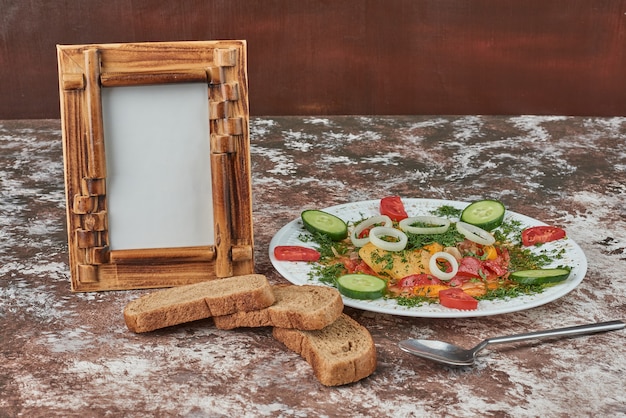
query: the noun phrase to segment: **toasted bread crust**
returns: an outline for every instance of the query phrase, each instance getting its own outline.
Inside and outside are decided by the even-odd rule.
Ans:
[[[275,327],[272,335],[290,349],[301,355],[311,366],[317,379],[326,386],[335,386],[353,383],[371,375],[376,370],[376,349],[371,335],[367,329],[345,314],[342,314],[334,323],[321,330],[307,331]]]
[[[246,311],[262,309],[274,303],[275,298],[270,285],[265,276],[257,274],[248,275],[219,279],[157,291],[143,296],[128,303],[124,310],[124,318],[128,328],[132,331],[139,333],[215,316],[225,315],[240,311]]]
[[[336,289],[324,286],[304,285],[276,285],[272,287],[276,300],[274,304],[264,309],[245,312],[238,312],[228,315],[215,317],[214,321],[217,328],[224,329],[231,329],[241,327],[255,327],[272,326],[284,328],[296,328],[302,330],[316,330],[324,328],[334,322],[343,312],[343,302],[340,294]]]

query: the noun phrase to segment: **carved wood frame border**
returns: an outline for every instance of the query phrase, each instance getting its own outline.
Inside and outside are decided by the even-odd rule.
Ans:
[[[77,45],[57,45],[63,147],[69,259],[72,291],[92,291],[168,287],[228,276],[252,273],[254,269],[249,132],[249,116],[246,41],[194,41],[190,42],[159,42]],[[108,214],[107,210],[105,141],[103,129],[101,88],[184,82],[205,82],[208,86],[211,176],[215,245],[197,247],[115,250],[109,248]]]

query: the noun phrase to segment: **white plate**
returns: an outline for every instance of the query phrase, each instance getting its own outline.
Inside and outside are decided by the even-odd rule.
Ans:
[[[398,305],[395,299],[360,300],[342,297],[346,306],[374,312],[414,317],[449,318],[488,316],[530,309],[550,302],[562,297],[578,286],[585,276],[587,267],[586,258],[582,250],[573,240],[568,238],[542,245],[537,251],[549,250],[553,248],[564,249],[564,256],[553,266],[566,265],[572,268],[569,278],[563,282],[548,288],[540,294],[527,295],[505,300],[480,301],[476,311],[466,311],[447,308],[437,304],[428,304],[417,307],[406,307]],[[302,242],[299,238],[305,231],[300,218],[289,223],[279,230],[270,242],[269,251],[270,260],[278,272],[290,282],[297,285],[308,284],[326,285],[308,276],[312,265],[304,262],[289,262],[276,260],[273,253],[277,245],[294,245],[311,246],[311,244]],[[334,206],[322,210],[340,217],[345,221],[356,221],[379,214],[379,200],[371,200]],[[412,199],[402,198],[408,216],[431,215],[430,211],[434,210],[444,205],[449,205],[461,210],[469,204],[455,201],[428,199]],[[546,224],[532,218],[507,210],[505,220],[519,220],[523,227]]]

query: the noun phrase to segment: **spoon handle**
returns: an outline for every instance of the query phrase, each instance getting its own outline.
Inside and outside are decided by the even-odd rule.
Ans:
[[[594,333],[621,329],[626,326],[624,322],[618,320],[605,322],[568,327],[564,328],[526,333],[514,335],[497,337],[490,338],[484,341],[487,344],[493,344],[545,338],[554,337],[571,336],[589,334]]]

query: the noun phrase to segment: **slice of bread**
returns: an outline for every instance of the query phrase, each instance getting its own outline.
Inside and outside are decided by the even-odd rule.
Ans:
[[[376,370],[376,350],[372,337],[368,330],[346,314],[342,314],[334,323],[320,330],[308,331],[275,327],[273,331],[273,336],[287,347],[299,354],[310,364],[316,377],[325,386],[335,386],[353,383],[370,375]]]
[[[185,285],[158,291],[145,295],[128,303],[124,310],[124,317],[127,327],[132,331],[138,333],[151,331],[161,328],[215,316],[226,315],[240,311],[248,311],[261,309],[271,305],[276,301],[270,284],[264,275],[256,274],[247,275],[216,279],[189,285]]]
[[[214,322],[217,328],[226,330],[241,327],[256,327],[271,326],[285,328],[296,328],[302,330],[316,330],[321,329],[331,324],[342,314],[344,305],[340,293],[334,288],[324,286],[304,285],[274,285],[272,289],[276,299],[274,304],[264,309],[245,312],[238,312],[228,315],[214,317]]]

